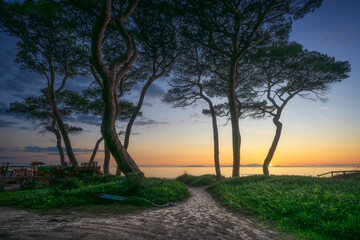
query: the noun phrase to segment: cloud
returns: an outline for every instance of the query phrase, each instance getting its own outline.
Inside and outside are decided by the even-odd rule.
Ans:
[[[294,127],[299,128],[305,128],[305,126],[301,125],[297,125]]]
[[[31,128],[27,127],[19,127],[16,129],[23,130],[31,130]]]
[[[169,124],[169,122],[164,122],[166,121],[160,122],[162,121],[156,121],[151,119],[145,118],[141,118],[143,119],[137,120],[135,121],[134,125],[141,126],[153,126],[161,124]]]
[[[163,97],[166,93],[165,89],[164,89],[157,84],[155,83],[153,83],[149,88],[146,93],[146,94],[145,98],[150,99],[148,98],[155,99],[162,99]],[[140,92],[142,90],[143,86],[143,84],[136,84],[133,89]],[[146,100],[143,102],[146,103]]]
[[[38,86],[44,86],[45,82],[45,78],[38,74],[24,70],[20,69],[20,65],[15,62],[16,54],[18,51],[16,45],[17,39],[9,36],[4,33],[0,33],[0,45],[2,46],[2,50],[0,52],[0,57],[1,61],[0,68],[0,92],[6,92],[12,94],[31,95],[33,95],[35,91],[39,91],[40,87]],[[2,96],[3,100],[5,98]]]
[[[8,148],[6,148],[0,147],[0,152],[8,151]]]
[[[0,101],[0,115],[7,115],[7,112],[6,112],[9,108],[8,104],[7,104],[4,102]]]
[[[329,111],[333,109],[326,107],[320,107],[319,109],[325,110]]]
[[[81,123],[90,125],[99,126],[101,125],[101,121],[102,121],[100,117],[91,116],[80,114],[75,116],[69,117],[64,117],[62,118],[66,121],[77,123]]]
[[[28,152],[34,152],[38,153],[40,152],[52,154],[50,153],[58,153],[58,151],[57,147],[47,147],[31,146],[27,146],[21,151]],[[76,153],[88,153],[93,151],[93,149],[81,148],[73,148],[73,152]],[[67,149],[63,148],[63,151],[66,152],[66,150]],[[103,150],[98,150],[99,152],[103,152]]]
[[[77,115],[77,121],[81,123],[84,123],[90,125],[100,126],[102,121],[102,119],[100,117],[90,116],[79,114],[81,115]]]
[[[0,156],[0,160],[7,160],[10,159],[8,160],[13,159],[19,159],[19,157],[15,156]]]
[[[4,128],[9,127],[17,123],[18,122],[9,121],[5,121],[0,119],[0,128]]]

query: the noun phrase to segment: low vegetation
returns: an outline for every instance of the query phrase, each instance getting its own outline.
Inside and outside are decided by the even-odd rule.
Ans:
[[[251,213],[258,215],[263,219],[268,219],[274,221],[280,229],[295,232],[298,236],[310,239],[360,239],[360,184],[355,181],[328,179],[322,179],[309,177],[291,176],[259,176],[261,175],[228,179],[217,182],[208,188],[215,196],[219,198],[224,205],[236,211],[247,210]]]
[[[185,174],[182,175],[177,177],[175,181],[179,181],[187,185],[194,186],[199,186],[210,185],[214,183],[218,180],[216,176],[217,175],[208,174],[197,176],[189,175],[185,173]]]
[[[118,195],[126,197],[125,204],[139,206],[149,206],[148,202],[142,199],[148,200],[156,204],[165,204],[169,202],[173,202],[183,200],[189,196],[189,192],[184,184],[176,181],[166,180],[154,178],[139,179],[135,177],[92,177],[92,178],[81,180],[74,178],[70,178],[53,186],[40,189],[14,192],[1,192],[0,205],[12,205],[23,208],[44,208],[42,209],[65,207],[75,207],[87,205],[90,206],[96,204],[105,204],[120,203],[116,201],[100,198],[99,194],[103,193],[111,195]]]

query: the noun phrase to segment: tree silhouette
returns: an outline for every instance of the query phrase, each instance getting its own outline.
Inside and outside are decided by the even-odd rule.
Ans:
[[[209,72],[209,68],[206,63],[206,59],[201,54],[201,50],[194,46],[195,47],[188,47],[186,54],[183,55],[176,67],[176,77],[172,79],[168,84],[172,87],[164,98],[164,101],[171,104],[175,107],[184,107],[189,106],[201,99],[207,102],[212,120],[213,137],[214,147],[214,162],[216,175],[219,179],[221,177],[221,173],[219,155],[219,145],[217,121],[215,108],[210,98],[205,93],[207,88]]]
[[[102,117],[104,110],[104,102],[101,96],[101,92],[102,90],[100,86],[93,84],[91,84],[87,89],[82,92],[82,96],[85,104],[78,109],[79,112],[88,115],[96,117]],[[125,101],[119,101],[119,106],[121,107],[122,113],[118,118],[120,120],[127,120],[132,116],[135,111],[135,107],[132,103]],[[108,147],[107,149],[106,144],[104,144],[104,149],[105,153],[104,160],[104,165],[103,169],[105,174],[109,174],[110,153]],[[99,147],[104,138],[100,137],[96,142],[91,156],[89,162],[90,165],[92,165]],[[141,115],[141,112],[137,114]]]
[[[28,120],[31,120],[35,126],[33,130],[39,130],[39,134],[44,134],[46,131],[51,132],[55,135],[57,142],[57,148],[59,152],[61,166],[66,166],[65,158],[62,146],[62,139],[61,134],[57,125],[54,117],[52,111],[48,98],[44,96],[40,96],[38,97],[28,97],[22,102],[14,102],[10,104],[10,108],[6,113],[13,114],[23,117]],[[57,100],[58,110],[62,117],[70,116],[74,112],[72,107],[66,106],[65,102],[70,102],[75,103],[78,98],[78,93],[66,90],[57,95]],[[81,134],[82,128],[74,126],[64,123],[67,131],[70,135],[75,134]],[[69,97],[72,97],[72,100],[69,100]]]
[[[16,60],[23,68],[40,74],[46,78],[46,88],[41,92],[48,98],[54,120],[62,136],[66,149],[67,155],[71,163],[74,167],[78,167],[78,162],[73,152],[70,140],[66,126],[63,121],[57,105],[57,95],[64,90],[67,80],[73,78],[84,71],[83,67],[86,65],[86,46],[80,43],[72,34],[71,24],[64,18],[65,13],[61,5],[53,0],[36,2],[30,1],[10,3],[0,1],[0,28],[5,32],[17,38],[18,51]],[[59,84],[59,77],[61,80]]]
[[[124,148],[128,149],[131,131],[133,124],[140,111],[147,91],[153,82],[162,77],[168,75],[179,53],[180,49],[177,39],[177,24],[175,16],[172,10],[172,6],[167,1],[142,0],[133,15],[134,29],[135,34],[139,47],[139,57],[136,63],[138,70],[143,72],[143,77],[147,77],[146,83],[143,85],[137,105],[128,123],[125,134],[124,144]]]
[[[348,77],[348,73],[350,70],[350,64],[346,61],[337,61],[333,58],[315,51],[310,51],[303,49],[301,45],[296,43],[287,43],[276,46],[272,46],[258,50],[251,58],[253,65],[253,70],[248,77],[248,81],[254,81],[258,82],[252,91],[258,94],[260,99],[266,99],[265,104],[255,106],[272,117],[273,122],[276,127],[276,132],[274,138],[263,165],[263,171],[265,175],[269,175],[268,167],[273,157],[280,139],[282,128],[282,124],[280,118],[283,111],[288,102],[296,96],[314,100],[318,99],[322,100],[330,85],[334,83],[339,82]]]
[[[254,0],[249,1],[229,0],[220,0],[216,1],[206,0],[190,1],[184,1],[182,7],[184,14],[182,21],[183,24],[182,33],[188,40],[202,45],[211,54],[216,55],[218,60],[224,63],[226,76],[228,105],[230,113],[230,118],[232,129],[233,165],[233,176],[239,176],[240,166],[240,154],[241,138],[239,126],[239,108],[241,108],[236,99],[236,88],[238,84],[237,72],[238,64],[243,55],[250,49],[260,44],[265,44],[284,35],[289,29],[292,18],[299,18],[303,16],[308,12],[320,6],[321,0],[317,1],[303,0],[272,0],[268,1]]]
[[[115,124],[116,120],[121,114],[121,108],[118,100],[123,94],[122,90],[123,82],[127,79],[126,75],[128,74],[136,60],[138,55],[138,51],[133,34],[130,30],[131,21],[131,16],[135,10],[139,1],[138,0],[118,1],[104,0],[100,2],[74,0],[70,2],[77,8],[72,8],[72,15],[73,19],[77,24],[79,35],[85,39],[90,39],[91,49],[91,54],[90,61],[92,73],[97,82],[102,87],[102,96],[104,103],[104,109],[101,128],[102,135],[108,148],[120,169],[124,174],[135,173],[143,175],[135,162],[123,146],[117,134]],[[90,19],[95,21],[89,21]]]

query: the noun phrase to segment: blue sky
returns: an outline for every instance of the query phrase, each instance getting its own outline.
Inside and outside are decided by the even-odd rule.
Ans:
[[[349,61],[352,68],[349,78],[340,83],[333,85],[327,96],[329,102],[314,102],[298,98],[289,103],[283,114],[283,134],[272,164],[288,165],[360,164],[360,56],[360,0],[325,0],[322,6],[314,12],[307,15],[302,19],[294,22],[290,40],[299,42],[307,49],[325,53],[342,61]],[[186,109],[174,109],[162,103],[161,98],[167,87],[167,79],[160,79],[150,90],[142,110],[144,116],[137,121],[133,129],[134,134],[131,139],[129,151],[139,165],[190,165],[194,164],[213,165],[211,120],[201,114],[201,109],[207,105],[201,101]],[[28,163],[32,161],[39,160],[54,164],[59,162],[53,136],[49,134],[39,135],[30,122],[8,116],[5,112],[10,102],[19,101],[30,95],[37,95],[45,82],[42,77],[21,69],[14,61],[16,53],[16,40],[0,32],[0,44],[2,48],[0,56],[0,162]],[[263,120],[244,120],[240,122],[243,142],[241,164],[257,163],[261,164],[271,143],[275,129],[270,118]],[[70,137],[79,161],[87,161],[95,142],[100,135],[99,126],[94,125],[94,120],[79,116],[77,124],[85,129],[82,135]],[[220,141],[220,162],[225,165],[231,164],[231,137],[230,126],[224,126],[226,119],[219,119]],[[91,80],[89,77],[69,81],[68,88],[80,91],[84,89]],[[136,101],[138,93],[136,89],[126,99]],[[101,151],[96,159],[101,162],[103,154]]]

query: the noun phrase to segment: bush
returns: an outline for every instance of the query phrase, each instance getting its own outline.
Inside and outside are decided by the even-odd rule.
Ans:
[[[358,182],[295,176],[250,176],[248,177],[238,177],[217,182],[209,187],[209,190],[215,194],[227,207],[237,211],[246,209],[262,218],[272,220],[276,222],[280,228],[295,232],[299,235],[306,238],[313,237],[323,238],[322,236],[332,239],[359,239],[360,233],[360,185]]]
[[[83,183],[86,185],[94,185],[104,183],[114,182],[119,181],[125,178],[120,176],[114,175],[109,175],[109,174],[101,176],[102,175],[94,174],[94,175],[86,177],[83,179]]]
[[[218,180],[216,176],[217,175],[208,174],[197,176],[189,175],[185,173],[185,174],[182,175],[177,177],[176,180],[184,183],[185,184],[192,186],[199,186],[210,185],[217,181]]]
[[[68,190],[57,190],[53,188],[47,188],[30,191],[16,196],[10,200],[10,204],[26,208],[45,208],[72,207],[93,204],[113,203],[116,201],[99,198],[99,194],[103,193],[113,195],[118,195],[127,197],[126,203],[136,205],[148,205],[150,204],[137,198],[143,198],[153,202],[156,204],[162,204],[182,200],[189,196],[189,193],[185,185],[179,182],[159,179],[145,179],[140,182],[133,179],[121,180],[123,181],[84,186],[76,189]]]
[[[73,178],[69,178],[59,181],[56,185],[56,187],[60,190],[69,190],[76,189],[80,188],[83,184],[82,185],[82,181],[75,177],[71,177]]]

